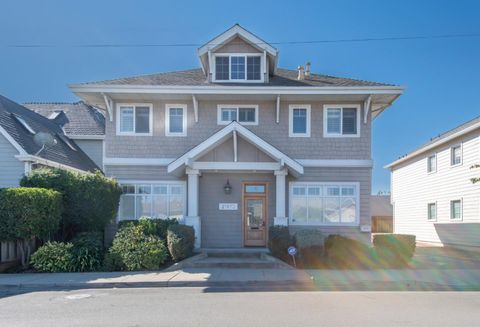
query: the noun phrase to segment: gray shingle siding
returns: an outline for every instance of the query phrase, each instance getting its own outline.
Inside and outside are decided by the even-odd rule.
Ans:
[[[103,141],[101,140],[86,140],[76,139],[75,141],[78,146],[86,153],[99,168],[103,168]]]
[[[120,180],[134,180],[157,181],[184,180],[184,178],[179,178],[167,173],[167,166],[140,166],[111,166],[105,165],[105,174],[110,177],[113,177]]]

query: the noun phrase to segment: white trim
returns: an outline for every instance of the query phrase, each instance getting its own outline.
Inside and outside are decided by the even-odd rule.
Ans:
[[[103,165],[118,166],[134,166],[138,165],[141,166],[146,165],[150,166],[151,165],[166,166],[175,160],[175,158],[115,158],[103,157]]]
[[[231,123],[231,121],[224,121],[220,118],[222,118],[222,109],[236,109],[237,120],[236,120],[239,124],[246,125],[258,125],[259,123],[259,106],[255,104],[248,105],[248,104],[243,105],[241,104],[218,104],[217,107],[217,124],[220,125],[227,125]],[[239,114],[240,108],[254,108],[255,110],[255,122],[240,122],[239,119]]]
[[[311,105],[309,104],[299,104],[297,105],[289,105],[289,137],[310,137],[311,129]],[[306,132],[304,133],[294,133],[293,128],[293,110],[295,109],[305,109],[306,111]]]
[[[449,213],[450,221],[463,221],[463,198],[459,198],[459,199],[450,200],[449,203]],[[457,202],[455,201],[460,201],[460,218],[453,218],[452,215],[453,214],[452,207],[453,202]]]
[[[21,147],[19,143],[15,141],[7,131],[1,126],[0,127],[0,134],[4,136],[7,141],[18,151],[20,155],[27,155],[27,152]]]
[[[360,129],[361,123],[360,125],[361,106],[357,104],[325,104],[323,107],[323,138],[356,138],[360,137],[361,133]],[[343,112],[344,108],[355,108],[357,112],[356,117],[357,134],[343,134]],[[340,124],[340,134],[334,133],[328,133],[328,120],[327,113],[328,109],[341,109]]]
[[[185,104],[166,104],[165,107],[165,136],[174,137],[178,136],[179,137],[186,137],[187,135],[187,117],[188,113],[187,108],[189,107]],[[178,132],[170,132],[170,109],[182,109],[182,132],[176,133]]]
[[[111,123],[113,120],[113,101],[111,98],[111,97],[104,93],[101,93],[103,97],[107,111],[109,115],[109,119]]]
[[[30,173],[32,169],[32,165],[31,162],[27,161],[25,161],[24,164],[24,171],[25,175],[29,174]]]
[[[89,172],[83,170],[66,165],[53,161],[36,156],[27,154],[25,155],[16,155],[15,157],[19,160],[23,162],[28,162],[45,165],[51,167],[74,171],[82,173],[87,173]]]
[[[364,118],[363,120],[364,124],[367,124],[368,116],[369,110],[370,112],[371,102],[372,97],[370,94],[365,101],[364,104]]]
[[[413,152],[387,165],[383,168],[392,168],[397,165],[416,156],[429,150],[436,147],[446,143],[456,138],[466,134],[476,129],[480,128],[480,122],[475,124],[455,133],[454,133],[447,137],[441,139],[428,145]]]
[[[264,70],[264,61],[266,61],[261,58],[264,56],[262,53],[213,53],[213,64],[212,71],[213,73],[212,78],[212,82],[225,83],[264,83],[264,74],[262,73]],[[247,65],[248,57],[260,57],[260,79],[252,80],[248,80],[247,78],[248,69]],[[224,80],[225,79],[216,79],[216,57],[228,57],[229,78]],[[233,79],[231,75],[232,75],[232,57],[244,57],[244,73],[245,79]]]
[[[280,151],[237,122],[233,122],[214,134],[206,140],[202,142],[186,153],[168,165],[168,173],[172,172],[191,161],[215,146],[227,139],[230,134],[235,130],[243,137],[275,159],[283,162],[297,172],[303,175],[303,166]]]
[[[276,49],[270,45],[242,27],[237,24],[232,27],[199,48],[197,51],[198,56],[202,56],[209,51],[212,51],[226,44],[229,40],[233,39],[238,36],[257,49],[266,51],[273,56],[276,56],[278,53],[277,49]]]
[[[455,144],[451,146],[450,147],[450,162],[449,166],[452,168],[460,166],[464,165],[463,164],[463,142]],[[453,163],[453,149],[459,147],[460,149],[460,163],[454,164]]]
[[[116,135],[121,136],[153,136],[153,103],[116,103]],[[136,107],[149,107],[149,133],[135,133],[135,121],[136,113],[135,115]],[[121,117],[120,113],[121,107],[133,107],[133,132],[121,132],[120,129],[121,121]]]
[[[280,108],[281,100],[280,96],[277,96],[276,101],[276,123],[279,124],[280,120]]]
[[[261,171],[275,171],[281,169],[282,167],[280,163],[272,162],[208,162],[199,161],[191,163],[191,168],[197,170],[227,170],[225,171],[234,170],[238,170]]]
[[[192,99],[194,112],[194,117],[195,123],[198,123],[198,101],[195,95],[192,95]]]
[[[289,183],[289,225],[306,226],[338,226],[355,227],[360,226],[360,182],[325,182],[321,181],[317,182],[298,182],[294,181]],[[340,193],[338,197],[341,198],[341,186],[355,186],[356,190],[356,196],[355,194],[356,202],[356,221],[353,223],[304,223],[305,222],[300,223],[294,222],[292,213],[293,211],[292,205],[293,193],[293,187],[297,186],[299,185],[303,185],[307,186],[307,190],[305,196],[306,198],[308,195],[308,185],[318,185],[323,187],[328,186],[340,186]],[[326,197],[325,195],[321,195],[322,198]],[[345,197],[353,197],[351,196],[342,196]],[[322,207],[324,209],[323,204]]]
[[[80,135],[76,134],[74,135],[70,134],[66,134],[66,135],[69,139],[78,140],[103,140],[105,139],[105,135]]]
[[[373,160],[364,160],[346,159],[342,160],[328,159],[294,159],[304,167],[344,167],[365,168],[369,168],[373,167]]]

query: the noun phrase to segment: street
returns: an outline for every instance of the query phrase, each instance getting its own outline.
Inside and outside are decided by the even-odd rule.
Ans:
[[[48,291],[16,290],[0,291],[0,326],[178,326],[353,326],[472,326],[480,322],[480,293],[470,292],[295,292],[240,290],[221,288],[126,288],[122,289],[84,289],[68,291]]]

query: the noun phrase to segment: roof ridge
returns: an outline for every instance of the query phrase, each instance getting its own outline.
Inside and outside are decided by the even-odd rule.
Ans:
[[[80,100],[75,102],[54,101],[50,102],[51,101],[33,101],[23,102],[22,105],[24,104],[28,105],[29,104],[42,104],[59,105],[70,104],[75,105],[83,103],[85,103],[84,101]]]

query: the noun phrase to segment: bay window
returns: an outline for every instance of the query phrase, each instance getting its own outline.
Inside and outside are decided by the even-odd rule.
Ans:
[[[326,105],[324,108],[324,137],[357,137],[361,134],[359,132],[360,124],[360,106],[356,105],[347,105],[343,106],[333,105]]]
[[[215,70],[214,77],[215,81],[262,81],[261,67],[262,67],[261,61],[262,55],[246,54],[222,54],[220,55],[215,55]]]
[[[122,135],[151,135],[152,126],[152,111],[152,106],[148,104],[119,104],[117,107],[117,134]]]
[[[290,215],[290,224],[295,225],[358,225],[359,221],[359,183],[326,183],[304,182],[296,182],[290,184],[290,199],[289,203]]]
[[[120,220],[129,220],[138,219],[144,216],[152,218],[158,218],[162,219],[171,218],[181,218],[185,213],[185,197],[186,195],[184,182],[160,182],[158,183],[122,183],[121,185],[123,192],[121,196],[118,216]]]

